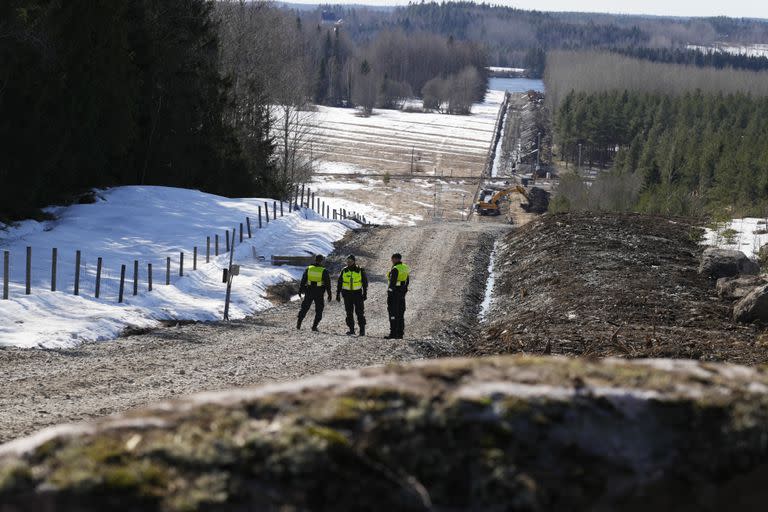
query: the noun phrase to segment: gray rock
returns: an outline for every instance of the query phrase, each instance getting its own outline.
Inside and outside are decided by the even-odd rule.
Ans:
[[[762,277],[752,275],[743,277],[724,277],[717,280],[716,287],[717,294],[721,299],[728,300],[735,300],[743,298],[756,288],[767,283]]]
[[[734,305],[733,314],[735,320],[741,322],[749,323],[750,322],[759,321],[768,323],[768,283],[754,289],[746,296]]]
[[[0,512],[127,510],[169,512],[185,510],[406,511],[674,510],[678,511],[763,510],[768,499],[768,486],[762,484],[768,472],[768,372],[739,366],[675,360],[633,361],[519,357],[451,359],[338,372],[289,383],[203,394],[79,425],[61,426],[0,446]]]
[[[740,275],[755,275],[759,274],[760,269],[758,264],[750,259],[741,251],[715,248],[708,248],[703,252],[700,266],[698,272],[713,279],[717,279],[725,277],[732,277]]]

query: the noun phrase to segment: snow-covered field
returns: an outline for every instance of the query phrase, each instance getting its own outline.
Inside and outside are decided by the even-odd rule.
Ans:
[[[686,49],[693,49],[707,52],[716,51],[738,55],[744,55],[752,57],[768,57],[768,44],[739,45],[726,43],[716,43],[710,46],[688,45]]]
[[[490,72],[495,73],[515,73],[517,74],[522,73],[526,70],[524,68],[502,67],[496,66],[492,66],[487,68]]]
[[[242,265],[241,275],[234,278],[230,318],[240,318],[271,305],[264,296],[267,286],[300,276],[301,269],[294,267],[273,267],[268,263],[271,255],[306,255],[310,253],[327,253],[354,223],[329,221],[307,210],[289,214],[286,203],[284,214],[258,230],[258,206],[264,207],[264,199],[229,199],[197,191],[160,187],[121,187],[98,193],[97,203],[48,209],[57,219],[44,222],[28,221],[0,230],[0,251],[11,251],[10,300],[0,300],[0,346],[39,347],[72,347],[84,341],[112,339],[127,327],[148,327],[157,325],[160,320],[216,320],[222,318],[226,285],[222,281],[222,269],[228,265],[229,255],[224,253],[226,230],[238,227],[248,215],[253,221],[253,237],[235,246],[234,260]],[[24,295],[26,246],[32,247],[32,294]],[[50,292],[52,250],[58,248],[58,291]],[[76,249],[82,253],[80,295],[73,296]],[[120,265],[126,265],[126,285],[124,304],[118,304]],[[94,299],[97,257],[103,258],[100,299]],[[133,297],[133,260],[139,260],[139,294]],[[153,292],[147,292],[147,263],[153,263]],[[172,260],[171,285],[165,286],[166,259],[169,255]],[[206,235],[211,237],[211,263],[205,264]],[[214,234],[220,235],[220,256],[213,257]],[[192,271],[194,246],[198,248],[198,270]],[[184,277],[179,276],[180,251],[184,253]],[[325,200],[332,208],[357,207]]]
[[[729,249],[733,249],[743,251],[749,258],[757,259],[759,248],[768,243],[768,219],[764,218],[744,218],[742,219],[734,219],[720,226],[716,229],[706,229],[705,234],[704,244]]]
[[[376,110],[370,118],[359,117],[354,110],[348,109],[321,107],[317,117],[319,140],[313,143],[313,153],[319,160],[315,162],[315,176],[309,187],[332,198],[334,202],[363,214],[370,223],[398,225],[412,225],[430,218],[459,220],[465,217],[477,185],[477,181],[466,177],[479,178],[483,170],[499,109],[504,97],[504,91],[490,90],[484,102],[474,105],[470,116],[454,116],[442,114],[384,110]],[[410,108],[420,108],[420,102],[414,100],[409,103]],[[389,173],[390,179],[385,182],[382,175]]]
[[[499,107],[504,95],[499,91],[489,91],[484,102],[474,105],[470,116],[456,116],[434,113],[407,112],[396,110],[375,110],[371,117],[362,117],[353,109],[318,107],[316,137],[312,145],[313,154],[320,160],[342,168],[330,172],[347,172],[342,169],[369,169],[379,173],[406,174],[411,172],[412,160],[415,173],[431,175],[464,175],[481,171],[487,153]]]

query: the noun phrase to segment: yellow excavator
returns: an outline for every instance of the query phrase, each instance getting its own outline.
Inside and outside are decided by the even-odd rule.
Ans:
[[[480,199],[475,206],[475,208],[479,215],[497,216],[501,214],[499,203],[501,200],[510,194],[516,192],[522,195],[526,200],[530,201],[528,192],[521,185],[517,185],[495,192],[489,200],[488,197],[492,192],[485,192],[481,194]]]

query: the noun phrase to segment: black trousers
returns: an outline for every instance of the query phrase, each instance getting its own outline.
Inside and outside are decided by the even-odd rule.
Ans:
[[[364,304],[362,291],[342,291],[342,298],[343,298],[346,315],[346,324],[350,330],[354,331],[355,327],[354,315],[356,315],[358,324],[362,330],[366,324],[364,309]]]
[[[298,319],[302,322],[309,310],[313,302],[315,306],[315,314],[313,323],[313,327],[317,327],[322,318],[322,316],[325,304],[324,299],[324,288],[311,289],[311,288],[306,291],[300,309]]]
[[[405,329],[404,317],[406,309],[406,305],[405,294],[397,292],[389,292],[387,298],[387,305],[390,324],[390,336],[397,337],[404,337],[404,327]]]

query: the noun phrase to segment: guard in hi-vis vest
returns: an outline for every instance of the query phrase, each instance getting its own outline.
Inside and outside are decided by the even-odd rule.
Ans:
[[[355,323],[353,314],[356,314],[359,327],[359,336],[365,336],[365,329],[366,321],[364,311],[364,302],[367,298],[368,280],[364,269],[356,265],[355,255],[349,255],[346,261],[347,265],[342,270],[338,278],[336,300],[340,301],[343,295],[346,317],[346,323],[349,329],[347,335],[355,335]]]
[[[299,312],[296,328],[300,330],[302,322],[309,310],[313,301],[315,305],[315,314],[312,327],[312,331],[317,331],[318,325],[322,318],[322,314],[324,309],[324,295],[327,294],[328,300],[331,301],[331,283],[328,271],[324,268],[323,263],[324,257],[318,254],[315,258],[315,264],[308,267],[302,275],[299,291],[300,296],[304,293],[304,297]]]
[[[404,335],[404,317],[406,309],[406,296],[410,280],[410,268],[402,262],[402,256],[398,253],[392,254],[392,267],[387,276],[388,281],[387,305],[390,324],[390,332],[386,339],[402,339]]]

